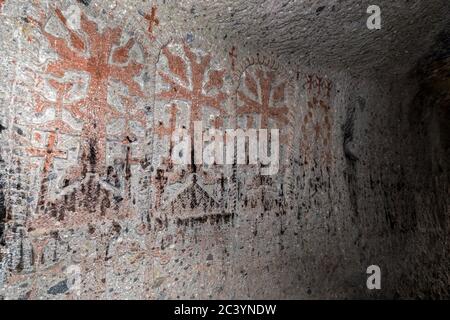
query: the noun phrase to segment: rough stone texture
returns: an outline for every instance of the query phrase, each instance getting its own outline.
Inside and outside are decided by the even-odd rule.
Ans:
[[[449,219],[449,51],[448,0],[420,1],[377,1],[382,8],[383,28],[377,32],[365,28],[367,1],[283,1],[279,0],[215,1],[1,1],[0,82],[0,297],[7,299],[60,299],[281,298],[450,298]],[[184,127],[192,133],[193,121],[201,120],[206,128],[281,128],[281,169],[275,176],[261,176],[259,166],[175,166],[170,160],[173,130]],[[382,290],[369,291],[366,287],[366,268],[374,263],[382,268]]]

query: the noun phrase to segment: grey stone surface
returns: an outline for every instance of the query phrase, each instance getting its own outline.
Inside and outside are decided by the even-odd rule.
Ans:
[[[449,0],[419,1],[305,1],[301,0],[143,1],[16,1],[0,1],[0,297],[4,299],[194,299],[363,298],[449,298],[449,128]],[[173,128],[190,128],[195,120],[214,128],[279,128],[282,141],[279,173],[261,177],[259,166],[174,166],[169,158]],[[376,4],[382,8],[382,30],[366,29],[367,5]],[[382,267],[382,290],[368,290],[366,268],[372,264]],[[258,107],[251,112],[242,111],[253,102]]]

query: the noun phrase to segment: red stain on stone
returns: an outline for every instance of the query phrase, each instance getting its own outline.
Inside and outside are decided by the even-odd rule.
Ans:
[[[131,97],[121,96],[122,103],[124,110],[121,117],[124,121],[124,126],[121,133],[116,139],[120,140],[126,151],[125,160],[125,173],[126,187],[128,198],[131,198],[131,186],[129,181],[131,177],[131,165],[141,165],[145,160],[140,158],[133,156],[132,151],[132,144],[137,141],[137,137],[132,133],[131,126],[132,122],[138,123],[141,127],[146,127],[145,114],[143,111],[138,109]]]
[[[316,75],[317,74],[312,74],[310,75],[306,75],[306,82],[304,86],[304,87],[309,93],[313,92],[319,96],[323,95],[330,99],[331,94],[332,86],[332,85],[331,81],[329,79],[325,79]]]
[[[49,84],[56,89],[56,102],[50,102],[37,93],[34,94],[36,112],[42,112],[49,108],[54,108],[55,112],[55,119],[38,126],[36,129],[42,131],[47,132],[47,144],[46,149],[31,147],[27,149],[28,153],[33,157],[43,157],[44,161],[43,168],[41,172],[41,187],[39,195],[39,203],[42,204],[47,191],[48,175],[53,165],[54,159],[57,158],[66,159],[68,155],[64,151],[56,149],[59,134],[77,134],[77,132],[67,123],[62,120],[62,110],[65,109],[71,112],[75,112],[74,116],[78,115],[78,111],[73,104],[65,104],[64,100],[67,94],[74,84],[70,83],[66,83],[57,81],[53,79],[49,79]],[[41,141],[41,133],[36,132],[34,136],[36,141]]]
[[[207,91],[211,90],[215,88],[222,88],[224,83],[223,82],[223,81],[225,70],[214,70],[209,73],[209,80],[205,87],[205,88]]]
[[[331,95],[332,85],[331,81],[326,79],[323,83],[325,91],[326,91],[326,97],[329,98],[330,98]]]
[[[46,148],[45,149],[33,147],[27,148],[27,152],[33,157],[40,157],[44,158],[44,162],[41,173],[41,185],[39,194],[38,199],[38,205],[43,205],[45,202],[45,198],[48,188],[48,174],[53,166],[54,160],[56,158],[63,159],[67,159],[67,154],[65,151],[57,149],[58,137],[56,132],[49,132],[48,135]]]
[[[36,157],[44,157],[43,173],[47,173],[52,166],[55,158],[60,158],[65,159],[67,155],[66,156],[66,152],[57,149],[56,147],[58,139],[56,133],[50,132],[47,141],[47,146],[45,149],[35,148],[28,148],[27,150],[31,156]]]
[[[323,79],[322,77],[315,76],[315,81],[314,86],[317,90],[317,94],[320,95],[323,93],[328,98],[330,97],[332,85],[331,86],[331,81],[327,79]]]
[[[182,43],[182,54],[176,54],[166,46],[162,49],[162,53],[167,59],[168,72],[160,70],[158,72],[162,82],[169,85],[169,89],[156,94],[156,97],[161,100],[172,101],[178,100],[187,102],[189,105],[188,132],[191,138],[191,147],[190,154],[185,156],[191,156],[191,165],[185,168],[174,167],[170,158],[172,151],[172,141],[169,147],[169,158],[164,159],[161,167],[157,169],[157,175],[152,179],[155,184],[156,192],[156,201],[158,207],[164,192],[165,183],[184,183],[190,173],[197,172],[201,165],[194,164],[194,153],[193,132],[194,122],[203,120],[203,116],[204,108],[210,108],[218,111],[218,116],[222,118],[227,114],[223,104],[228,95],[223,91],[224,79],[224,70],[216,70],[211,64],[212,55],[208,54],[194,53],[186,43]],[[172,135],[175,127],[176,111],[171,104],[169,127],[163,127],[161,123],[155,132],[160,136],[165,135]]]
[[[194,121],[198,121],[202,120],[202,111],[203,107],[210,107],[219,111],[221,115],[226,114],[222,104],[226,98],[226,94],[221,91],[213,95],[207,94],[210,90],[215,89],[220,90],[223,85],[223,71],[210,71],[208,78],[207,75],[211,60],[211,55],[207,54],[201,57],[194,53],[192,51],[187,44],[183,44],[183,49],[191,70],[191,78],[187,82],[187,65],[181,57],[171,53],[167,47],[163,48],[162,52],[167,58],[170,70],[173,75],[169,75],[162,71],[158,72],[164,82],[170,85],[170,89],[166,91],[158,93],[157,98],[165,100],[181,100],[190,102],[191,109],[189,127],[189,131],[192,135]],[[173,78],[181,80],[181,84]]]
[[[172,73],[181,80],[185,83],[189,82],[188,81],[187,74],[187,69],[186,64],[182,58],[176,55],[171,53],[167,46],[162,48],[162,53],[167,57],[169,70]]]
[[[284,102],[285,96],[285,83],[282,83],[282,84],[278,86],[274,89],[272,98],[275,103],[280,102]]]
[[[330,144],[332,133],[332,114],[330,108],[329,100],[332,88],[332,84],[330,80],[314,75],[307,75],[304,87],[307,91],[308,95],[308,100],[307,102],[308,110],[307,114],[303,117],[302,131],[304,138],[301,143],[302,152],[306,162],[311,161],[312,157],[313,147],[317,149],[325,163],[330,164],[332,159],[331,148]],[[312,139],[309,138],[312,132]]]
[[[126,122],[118,137],[108,136],[108,139],[118,138],[125,147],[126,174],[127,184],[131,174],[130,165],[142,163],[131,154],[131,144],[137,139],[132,133],[130,122],[135,122],[145,127],[145,114],[137,108],[131,96],[144,96],[134,77],[141,72],[143,65],[130,61],[129,52],[135,42],[132,38],[124,45],[119,44],[122,28],[105,28],[100,32],[96,24],[81,13],[80,25],[81,29],[76,31],[68,30],[67,22],[61,11],[56,10],[56,15],[65,27],[70,36],[68,40],[54,36],[45,30],[43,21],[31,20],[48,40],[50,46],[59,57],[47,64],[45,76],[50,84],[56,91],[56,102],[49,101],[35,93],[35,110],[40,113],[51,107],[55,110],[55,119],[35,128],[48,133],[47,149],[32,148],[28,149],[32,156],[44,157],[44,167],[37,212],[44,212],[29,221],[28,225],[38,233],[61,228],[79,227],[93,222],[99,223],[128,217],[131,212],[127,209],[119,210],[119,206],[124,203],[123,192],[115,181],[108,178],[117,175],[112,167],[106,168],[106,127],[113,119],[120,118]],[[58,182],[61,188],[60,193],[56,198],[52,198],[48,192],[48,182],[47,173],[51,168],[54,158],[62,157],[66,154],[56,148],[59,134],[75,134],[80,136],[80,164],[69,168],[66,173]],[[87,74],[87,80],[82,80],[86,88],[86,96],[74,102],[67,102],[74,84],[64,81],[64,76],[73,72]],[[127,90],[127,96],[122,98],[122,112],[108,102],[109,81],[119,81]],[[84,124],[80,132],[76,132],[62,119],[62,110],[69,111],[73,117]],[[126,190],[130,191],[128,183]]]
[[[40,142],[41,140],[41,134],[37,132],[34,134],[34,140]]]
[[[121,114],[121,117],[124,121],[124,126],[120,137],[118,137],[123,143],[127,144],[136,140],[136,138],[131,131],[131,123],[134,122],[138,123],[142,127],[146,128],[146,116],[144,112],[138,108],[131,97],[125,96],[121,96],[122,103],[124,110]]]
[[[170,255],[168,253],[164,253],[160,248],[152,248],[151,252],[152,256],[158,260],[161,265],[165,265],[169,263],[171,259]]]
[[[150,14],[146,14],[144,17],[148,22],[148,26],[147,30],[149,33],[152,40],[154,39],[153,33],[153,29],[154,27],[159,25],[159,20],[156,16],[157,8],[156,6],[152,6]]]
[[[314,76],[312,75],[306,75],[306,79],[307,79],[305,86],[307,89],[308,90],[312,90],[312,88],[314,84]]]
[[[163,123],[159,121],[159,123],[155,130],[155,133],[161,138],[164,136],[169,136],[169,140],[171,138],[176,129],[176,117],[178,110],[176,104],[172,103],[170,109],[169,125],[168,127],[164,127]]]
[[[55,108],[55,119],[47,122],[37,128],[40,130],[47,131],[54,131],[65,134],[78,134],[71,126],[62,119],[62,111],[65,110],[71,113],[74,118],[84,118],[83,108],[85,103],[84,99],[71,103],[65,103],[67,95],[73,86],[73,83],[62,82],[52,79],[47,80],[51,86],[56,89],[56,102],[52,102],[47,100],[38,94],[34,94],[35,104],[35,111],[39,113],[43,112],[49,108]]]
[[[79,50],[85,50],[85,45],[83,41],[79,35],[68,27],[66,18],[65,18],[60,9],[56,8],[55,11],[56,15],[66,28],[66,29],[69,33],[71,45],[76,49]]]
[[[163,163],[166,168],[164,169],[159,168],[155,177],[152,178],[152,182],[155,183],[156,192],[155,201],[155,208],[159,207],[161,203],[161,198],[164,191],[165,184],[170,180],[173,180],[179,178],[176,174],[171,174],[170,171],[172,169],[173,165],[171,158],[171,155],[173,147],[172,135],[173,135],[176,129],[176,118],[178,109],[175,103],[172,103],[170,109],[169,126],[165,127],[162,122],[159,122],[157,127],[155,129],[155,133],[159,138],[163,138],[166,135],[169,139],[169,156],[163,159]]]
[[[56,61],[50,62],[46,70],[50,74],[61,77],[68,71],[87,72],[90,76],[87,93],[82,105],[78,104],[75,108],[80,119],[84,121],[82,136],[84,140],[83,148],[95,149],[96,155],[96,164],[101,171],[105,166],[106,126],[111,119],[121,116],[119,112],[107,102],[108,84],[109,79],[119,80],[127,86],[130,94],[142,96],[143,94],[139,86],[133,78],[142,70],[142,65],[132,62],[124,66],[112,64],[109,60],[114,45],[118,43],[122,32],[122,28],[106,28],[100,33],[95,23],[82,14],[81,19],[81,28],[89,40],[81,46],[76,44],[80,38],[70,37],[74,49],[70,48],[64,39],[51,35],[41,27],[42,32],[48,40],[51,47],[55,50],[59,57]],[[115,58],[121,61],[126,61],[130,44],[130,40],[125,47],[117,49]],[[84,55],[78,48],[89,47],[88,56]],[[94,142],[94,146],[87,146],[86,140]],[[62,15],[57,13],[63,23],[64,21]]]
[[[245,72],[244,81],[246,87],[252,96],[248,95],[241,90],[238,91],[238,99],[243,102],[243,106],[237,109],[237,114],[242,115],[261,114],[261,128],[268,128],[269,124],[269,119],[272,119],[279,124],[288,124],[289,120],[287,117],[288,109],[286,105],[276,106],[280,101],[284,102],[285,83],[283,82],[274,88],[272,87],[275,79],[275,74],[271,71],[265,71],[259,68],[255,72],[256,80],[253,74],[248,71]]]
[[[219,129],[223,127],[223,118],[222,118],[218,116],[214,116],[212,119],[210,119],[211,126],[215,129]]]
[[[166,173],[163,169],[157,169],[156,172],[156,176],[152,177],[152,183],[154,183],[156,191],[155,197],[154,208],[157,209],[159,208],[161,204],[162,196],[163,195],[165,186],[169,179],[170,174]]]
[[[126,45],[122,47],[115,50],[113,54],[113,61],[119,63],[126,63],[129,57],[129,52],[131,48],[132,48],[134,44],[134,40],[133,39],[129,39]]]

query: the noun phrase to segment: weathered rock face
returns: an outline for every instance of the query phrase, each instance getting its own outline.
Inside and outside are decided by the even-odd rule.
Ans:
[[[449,129],[449,27],[445,20],[450,10],[448,1],[378,1],[383,13],[382,30],[366,29],[366,3],[359,1],[225,1],[1,1],[0,166],[0,297],[7,299],[82,299],[249,298],[449,298]],[[175,147],[172,137],[181,127],[193,138],[197,120],[206,128],[280,129],[279,171],[272,175],[262,175],[263,165],[176,165],[171,156]],[[366,268],[374,264],[382,269],[382,290],[368,290]]]

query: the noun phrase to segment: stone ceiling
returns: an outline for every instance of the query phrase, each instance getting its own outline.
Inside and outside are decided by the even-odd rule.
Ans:
[[[341,69],[350,69],[356,72],[377,69],[383,70],[387,68],[392,72],[403,72],[409,70],[423,54],[427,53],[432,46],[436,37],[448,24],[448,18],[450,11],[450,2],[446,0],[425,1],[421,0],[380,0],[376,1],[356,0],[248,0],[244,1],[228,0],[216,1],[204,0],[176,1],[174,8],[192,16],[198,25],[203,25],[208,32],[214,30],[225,39],[239,42],[260,51],[263,48],[276,56],[307,66],[322,66]],[[366,20],[371,15],[366,12],[370,4],[376,4],[381,8],[382,30],[369,30],[366,26]]]

